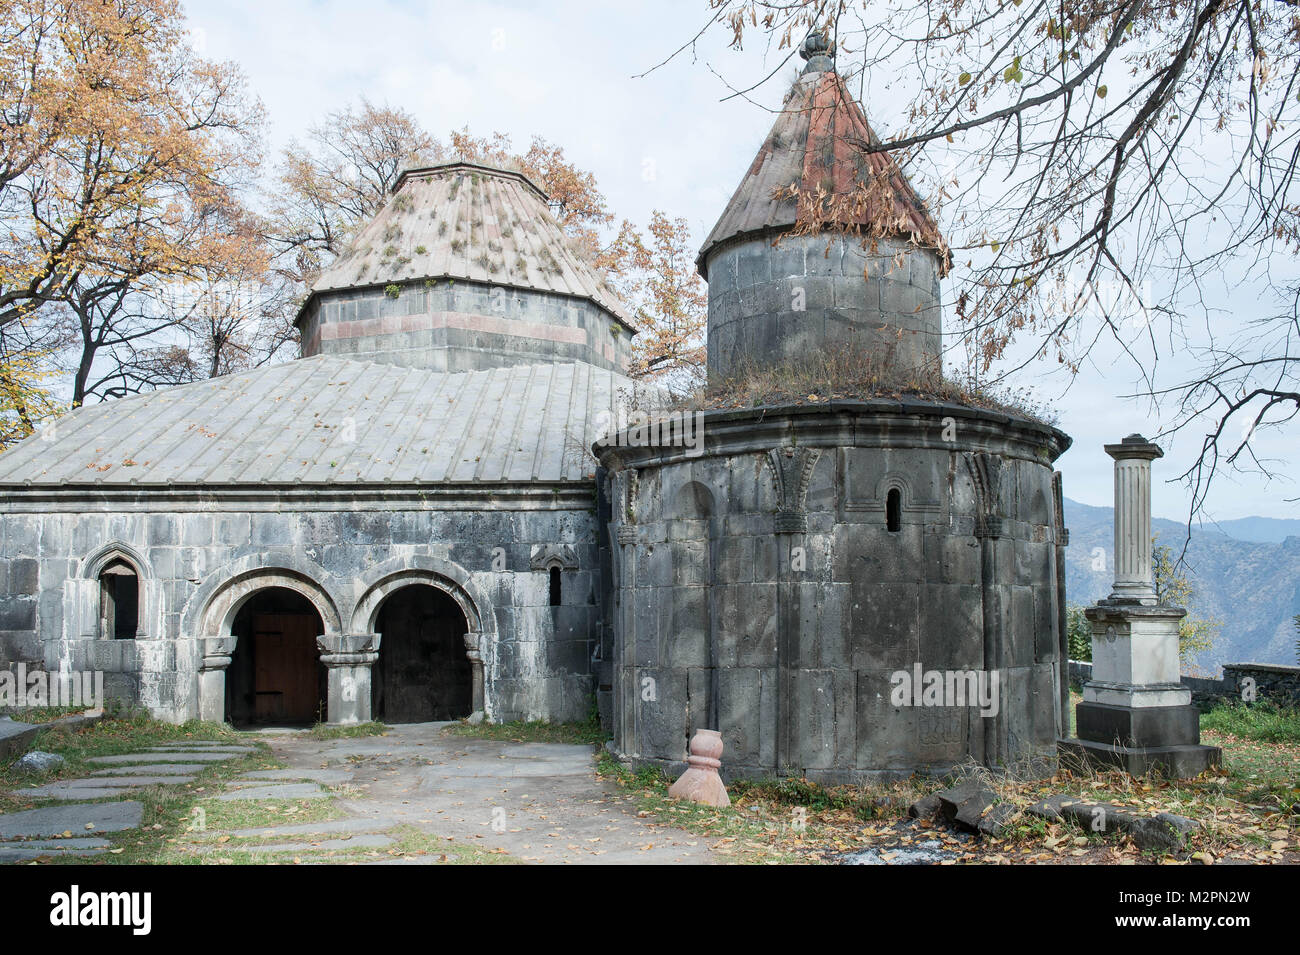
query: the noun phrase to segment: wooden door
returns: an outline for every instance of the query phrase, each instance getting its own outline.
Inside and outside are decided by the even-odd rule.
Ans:
[[[316,648],[316,621],[311,614],[255,614],[253,618],[255,718],[258,722],[316,722],[318,707],[318,656]]]

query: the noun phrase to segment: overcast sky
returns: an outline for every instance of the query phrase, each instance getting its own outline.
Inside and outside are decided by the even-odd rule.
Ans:
[[[766,134],[796,66],[780,63],[789,51],[765,51],[757,39],[743,52],[730,51],[716,30],[697,49],[638,79],[694,36],[710,15],[707,0],[599,3],[556,0],[535,4],[353,0],[187,0],[196,45],[210,58],[237,61],[268,109],[274,153],[330,111],[359,99],[403,107],[436,135],[467,125],[478,135],[501,130],[524,147],[535,133],[564,148],[571,161],[594,174],[616,215],[644,224],[654,208],[686,218],[702,241],[729,198]],[[1057,409],[1060,427],[1074,438],[1074,447],[1059,462],[1067,496],[1094,505],[1111,504],[1112,463],[1101,447],[1137,430],[1151,436],[1166,423],[1147,406],[1120,398],[1135,391],[1135,376],[1103,347],[1069,388],[1053,363],[1021,373],[1017,380]],[[1300,486],[1288,478],[1296,431],[1289,441],[1265,434],[1259,444],[1279,472],[1273,481],[1222,474],[1210,499],[1209,516],[1222,519],[1253,515],[1300,518]],[[1155,515],[1185,520],[1189,498],[1185,486],[1165,483],[1191,464],[1201,436],[1193,433],[1165,442],[1166,458],[1156,463]],[[1257,295],[1226,280],[1220,290],[1224,322],[1244,321],[1274,308]],[[898,96],[869,96],[865,111],[878,132],[888,135],[902,114]],[[744,87],[775,70],[778,78],[747,97],[729,97],[729,83]],[[1167,368],[1172,380],[1179,370],[1176,356]]]

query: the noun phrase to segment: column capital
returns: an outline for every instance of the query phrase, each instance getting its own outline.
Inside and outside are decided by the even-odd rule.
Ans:
[[[377,633],[328,633],[317,636],[317,645],[323,656],[327,654],[354,654],[378,651],[380,645],[381,635]]]
[[[1135,433],[1124,438],[1120,443],[1105,445],[1104,449],[1107,454],[1117,461],[1132,459],[1139,459],[1149,461],[1162,457],[1164,452],[1159,446],[1149,441],[1141,434]]]

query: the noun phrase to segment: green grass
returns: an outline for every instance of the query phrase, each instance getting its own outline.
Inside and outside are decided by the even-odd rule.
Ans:
[[[540,721],[518,721],[502,723],[482,723],[475,725],[463,722],[446,727],[443,734],[471,738],[517,742],[538,742],[599,745],[604,743],[609,737],[594,720],[581,723],[556,723]]]
[[[1244,739],[1276,743],[1300,743],[1300,709],[1289,707],[1280,707],[1270,702],[1260,702],[1250,705],[1240,703],[1220,704],[1201,716],[1201,728]]]
[[[203,809],[205,830],[209,833],[219,830],[278,828],[285,825],[332,821],[344,817],[341,811],[329,798],[293,800],[218,800],[215,795],[210,798],[200,800],[197,805]],[[194,832],[195,841],[203,841],[204,835],[202,830]]]
[[[667,794],[671,781],[658,767],[646,766],[634,769],[625,766],[604,749],[597,756],[597,773],[631,794],[639,812],[655,816],[658,821],[716,841],[713,846],[737,862],[758,864],[803,863],[820,861],[793,844],[795,814],[791,811],[796,804],[773,804],[760,797],[766,784],[731,783],[728,790],[733,804],[728,808],[717,808],[669,798]],[[815,821],[811,819],[806,832],[809,837],[815,836]]]
[[[354,725],[340,726],[330,726],[326,724],[318,723],[308,732],[312,738],[320,740],[331,740],[381,736],[385,734],[389,728],[381,722],[371,721]]]
[[[17,722],[32,724],[40,724],[54,721],[63,717],[83,713],[87,710],[85,706],[69,706],[53,707],[44,707],[8,708],[0,708],[0,716],[8,716]]]

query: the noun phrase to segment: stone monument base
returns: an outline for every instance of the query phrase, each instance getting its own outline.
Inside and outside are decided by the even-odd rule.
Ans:
[[[1082,740],[1105,742],[1118,742],[1134,747],[1190,745],[1199,743],[1199,712],[1193,704],[1147,707],[1132,707],[1085,701],[1076,706],[1075,735]]]
[[[1184,744],[1149,746],[1130,746],[1079,739],[1057,739],[1058,755],[1063,765],[1069,769],[1071,765],[1121,769],[1135,776],[1141,776],[1151,773],[1173,778],[1192,778],[1221,763],[1222,750],[1218,747],[1196,744]]]

